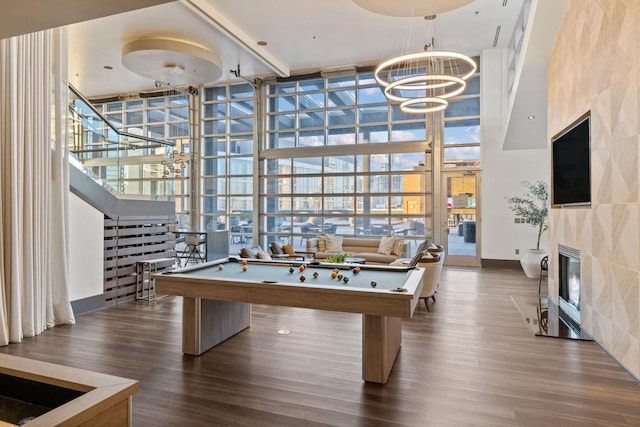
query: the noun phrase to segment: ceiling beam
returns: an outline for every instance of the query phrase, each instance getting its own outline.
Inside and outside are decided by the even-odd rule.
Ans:
[[[281,77],[288,77],[290,74],[290,67],[284,62],[279,59],[257,44],[259,42],[251,37],[221,13],[205,0],[181,0],[181,3],[187,7],[213,27],[220,31],[240,47],[246,51]]]
[[[44,1],[40,0],[21,0],[19,1],[12,1],[10,6],[2,8],[0,16],[0,39],[21,35],[94,19],[170,2],[175,0],[51,0]]]

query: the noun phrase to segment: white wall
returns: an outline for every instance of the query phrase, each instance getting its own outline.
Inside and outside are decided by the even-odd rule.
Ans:
[[[482,242],[481,253],[483,259],[518,260],[522,256],[515,253],[517,248],[521,255],[525,249],[535,248],[537,236],[537,228],[527,224],[515,224],[513,214],[509,208],[506,198],[523,193],[522,181],[531,181],[542,180],[548,183],[550,179],[550,155],[548,149],[526,150],[503,150],[503,140],[507,99],[507,49],[490,49],[482,52],[481,75],[481,128],[482,162],[483,174],[482,179],[481,212]],[[541,248],[546,248],[546,232],[541,243]]]
[[[69,193],[69,252],[69,294],[71,302],[103,293],[103,264],[104,250],[103,245],[104,215],[92,207],[72,193]]]

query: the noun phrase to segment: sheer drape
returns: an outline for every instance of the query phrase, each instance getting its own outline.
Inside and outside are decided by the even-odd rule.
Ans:
[[[0,40],[0,286],[0,345],[21,341],[23,337],[34,336],[57,324],[75,322],[67,290],[68,278],[68,212],[68,159],[66,151],[66,121],[67,101],[66,66],[67,38],[65,29],[56,29]]]

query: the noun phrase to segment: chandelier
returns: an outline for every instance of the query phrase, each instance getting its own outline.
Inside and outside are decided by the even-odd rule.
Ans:
[[[174,150],[171,154],[171,157],[167,160],[162,160],[161,164],[163,168],[163,172],[162,179],[168,179],[172,174],[176,179],[180,174],[182,169],[186,168],[185,152]]]
[[[396,57],[383,61],[376,69],[374,75],[376,81],[384,90],[385,97],[392,103],[399,103],[401,110],[407,113],[428,113],[445,110],[448,105],[448,99],[461,94],[466,89],[466,81],[476,73],[477,64],[467,55],[454,51],[435,49],[433,22],[439,13],[448,12],[473,2],[473,0],[399,0],[392,2],[381,0],[352,0],[358,5],[370,11],[386,16],[409,17],[423,16],[430,26],[431,38],[421,51],[408,48],[409,43],[405,43],[403,53]],[[407,33],[411,35],[415,20],[411,19]]]
[[[426,113],[444,110],[448,105],[447,99],[461,94],[466,89],[466,80],[476,73],[477,67],[474,61],[469,57],[461,53],[450,51],[426,50],[425,51],[406,54],[384,61],[376,68],[374,76],[378,84],[384,88],[384,95],[391,102],[400,103],[401,110],[408,113]]]

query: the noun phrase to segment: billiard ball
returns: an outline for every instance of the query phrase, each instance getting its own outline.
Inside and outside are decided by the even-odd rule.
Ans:
[[[244,265],[247,265],[248,261],[246,259],[242,259],[241,263]]]
[[[338,280],[342,280],[343,276],[342,274],[338,274],[337,277]]]
[[[243,265],[242,267],[242,271],[246,271],[248,270],[248,266],[247,265]]]
[[[360,267],[355,267],[353,270],[353,274],[357,274],[361,271]]]
[[[293,273],[294,272],[294,268],[292,267],[289,268],[289,273]]]
[[[337,272],[333,271],[331,274],[331,278],[335,279],[337,276]]]
[[[318,272],[314,272],[313,275],[313,277],[314,279],[319,277],[319,273]]]
[[[305,266],[304,265],[300,265],[299,267],[299,271],[302,272],[305,270]]]
[[[349,278],[348,276],[344,276],[343,278],[343,282],[346,284],[347,282],[348,284]]]
[[[371,287],[375,287],[374,288],[377,286],[377,282],[374,280],[373,279],[370,283]]]
[[[219,264],[218,267],[219,270],[223,270],[224,269],[224,265],[223,264]]]
[[[302,274],[299,278],[301,282],[304,282],[306,279],[307,278],[303,275]]]

